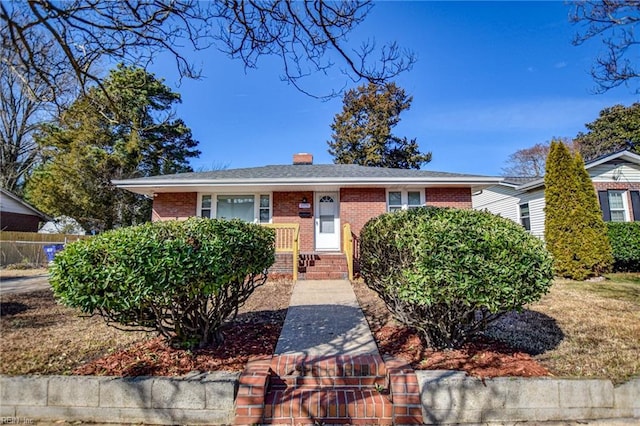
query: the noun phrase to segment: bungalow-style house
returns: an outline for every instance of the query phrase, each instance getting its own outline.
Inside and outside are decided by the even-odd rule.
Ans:
[[[386,212],[426,205],[472,208],[472,193],[498,183],[501,178],[440,172],[330,164],[314,165],[312,154],[294,154],[293,164],[178,174],[114,181],[118,187],[153,198],[152,220],[183,219],[194,216],[213,218],[236,218],[277,228],[277,260],[271,272],[297,275],[297,266],[301,266],[302,278],[342,278],[353,274],[353,259],[357,257],[357,245],[354,240],[367,220]],[[295,240],[295,248],[288,240]],[[281,253],[291,251],[293,256]]]
[[[37,232],[41,223],[50,220],[48,216],[38,210],[26,202],[16,195],[4,189],[0,188],[0,230],[4,231]]]
[[[604,221],[640,221],[640,155],[624,150],[595,159],[584,164],[597,192]],[[512,178],[508,177],[498,184],[482,190],[473,194],[472,201],[474,209],[486,210],[510,219],[522,225],[532,234],[544,239],[545,215],[544,178]]]

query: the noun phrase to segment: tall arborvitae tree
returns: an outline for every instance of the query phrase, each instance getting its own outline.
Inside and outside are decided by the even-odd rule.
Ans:
[[[611,264],[611,251],[597,201],[593,185],[584,167],[584,163],[579,155],[572,156],[567,146],[561,142],[555,140],[551,142],[550,152],[546,162],[545,185],[545,238],[548,250],[553,254],[556,273],[564,277],[581,280],[606,272]]]
[[[392,130],[400,121],[399,113],[410,108],[412,97],[406,95],[405,91],[393,83],[380,85],[370,83],[348,91],[344,96],[342,112],[336,115],[332,125],[332,141],[328,141],[329,152],[334,158],[335,164],[356,164],[366,166],[417,169],[431,160],[431,153],[421,153],[416,139],[401,138],[392,134]]]
[[[599,276],[606,272],[609,272],[613,264],[612,250],[608,236],[608,232],[591,178],[586,170],[583,159],[579,152],[575,152],[575,168],[579,184],[579,195],[581,199],[578,207],[576,221],[580,228],[581,243],[577,252],[577,256],[586,276]]]

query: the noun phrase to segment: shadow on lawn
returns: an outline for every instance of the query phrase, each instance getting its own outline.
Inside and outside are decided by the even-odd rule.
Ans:
[[[562,330],[558,325],[555,319],[549,316],[539,312],[530,310],[523,310],[523,312],[509,312],[489,326],[485,333],[489,337],[497,339],[506,343],[515,349],[523,351],[533,355],[538,355],[554,349],[562,342],[565,336]]]
[[[0,317],[12,316],[25,311],[30,307],[24,303],[16,302],[0,302]]]

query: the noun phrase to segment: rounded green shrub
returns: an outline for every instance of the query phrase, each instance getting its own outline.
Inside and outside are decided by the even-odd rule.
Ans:
[[[185,221],[156,222],[106,232],[87,240],[72,243],[57,255],[51,269],[50,281],[55,295],[65,305],[78,308],[88,314],[100,314],[109,323],[131,329],[155,330],[176,346],[195,347],[221,342],[220,329],[224,322],[237,314],[238,309],[255,289],[266,281],[266,271],[274,263],[275,232],[271,229],[237,220],[224,220],[192,218]]]
[[[361,273],[367,285],[379,294],[396,319],[416,330],[425,344],[435,348],[450,348],[459,347],[485,328],[489,323],[508,311],[521,310],[524,304],[536,301],[549,289],[553,275],[551,257],[540,240],[530,235],[518,224],[487,212],[429,207],[385,214],[368,222],[360,234]]]
[[[640,272],[640,222],[607,222],[609,239],[612,247],[614,262],[614,271],[621,272]]]

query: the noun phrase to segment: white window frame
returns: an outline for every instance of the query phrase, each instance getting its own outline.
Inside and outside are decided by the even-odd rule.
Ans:
[[[410,208],[416,208],[424,206],[426,202],[425,193],[424,189],[386,189],[386,198],[387,212],[391,212],[391,207],[400,207],[400,210],[406,210]],[[401,205],[389,205],[389,194],[395,192],[401,193]],[[419,193],[420,197],[420,204],[416,205],[408,205],[408,193],[412,193],[414,192]]]
[[[270,192],[250,193],[242,192],[221,192],[217,193],[207,192],[198,193],[197,204],[197,211],[196,213],[197,217],[202,217],[202,202],[203,196],[211,196],[211,218],[217,218],[217,195],[230,196],[254,196],[254,219],[252,223],[258,224],[265,223],[272,223],[273,217],[273,194]],[[260,222],[260,210],[262,209],[260,206],[260,197],[267,195],[269,198],[269,222]]]
[[[610,221],[613,222],[611,213],[614,211],[620,211],[620,209],[612,209],[611,204],[610,198],[609,198],[612,193],[617,193],[621,195],[622,200],[623,222],[628,222],[630,219],[628,200],[628,190],[607,190],[607,196],[609,205],[609,209]]]
[[[523,202],[525,203],[520,203],[518,206],[518,212],[519,222],[524,228],[526,230],[531,233],[531,207],[529,202]],[[523,216],[523,206],[527,205],[528,214],[527,216]],[[528,229],[523,222],[524,217],[528,219]]]

